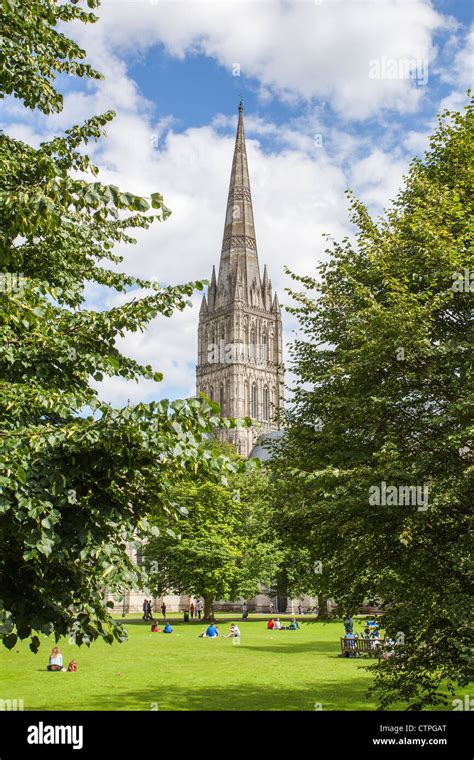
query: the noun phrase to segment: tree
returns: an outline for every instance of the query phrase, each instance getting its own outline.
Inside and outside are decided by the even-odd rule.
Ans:
[[[383,708],[401,701],[413,709],[442,703],[455,686],[464,686],[472,675],[470,610],[473,466],[472,389],[472,337],[473,258],[468,235],[472,224],[472,185],[468,174],[472,165],[473,115],[472,101],[463,114],[443,112],[424,159],[413,160],[403,189],[380,223],[373,222],[363,204],[351,198],[352,220],[358,229],[356,246],[349,240],[331,245],[328,262],[318,267],[318,276],[292,276],[301,289],[293,294],[301,332],[291,351],[297,380],[287,434],[273,463],[281,539],[310,553],[298,568],[310,589],[337,600],[339,613],[353,613],[365,599],[381,598],[385,602],[384,628],[397,642],[396,655],[375,667],[375,685]],[[316,562],[323,572],[314,573]]]
[[[230,476],[227,487],[204,479],[199,482],[191,480],[174,488],[174,499],[179,508],[175,519],[165,525],[161,517],[153,521],[160,535],[150,540],[145,549],[150,585],[156,595],[164,595],[171,590],[180,594],[187,594],[204,599],[204,618],[213,618],[213,603],[218,599],[231,601],[254,596],[262,584],[271,584],[277,569],[281,554],[272,528],[267,476],[260,470],[251,469],[246,472]]]
[[[143,580],[124,552],[127,541],[149,534],[148,511],[171,513],[168,491],[185,475],[205,473],[219,481],[228,459],[210,452],[207,437],[214,426],[236,424],[217,417],[218,407],[203,398],[172,402],[160,401],[119,410],[99,401],[89,381],[111,375],[134,380],[144,377],[159,381],[162,374],[121,354],[114,342],[127,331],[142,331],[157,314],[168,316],[186,307],[194,288],[203,289],[200,282],[165,287],[110,269],[122,260],[112,251],[117,243],[135,243],[129,232],[166,219],[169,213],[159,192],[146,199],[91,179],[99,170],[81,150],[89,141],[99,139],[113,112],[92,118],[37,148],[0,134],[0,541],[0,635],[9,649],[20,639],[30,638],[33,651],[39,649],[38,633],[74,634],[78,644],[101,637],[110,642],[125,635],[103,604],[102,591],[104,584],[113,591]],[[4,0],[1,13],[2,43],[0,85],[2,95],[11,94],[45,113],[61,110],[63,100],[53,85],[56,72],[91,77],[100,76],[82,61],[86,53],[57,29],[58,21],[95,22],[95,17],[74,2]],[[149,294],[100,313],[84,307],[83,289],[87,281],[122,291],[146,288]],[[90,8],[99,3],[87,0]]]

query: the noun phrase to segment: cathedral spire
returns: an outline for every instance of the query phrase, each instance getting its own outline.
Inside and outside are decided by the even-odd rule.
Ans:
[[[219,440],[230,441],[243,456],[249,456],[258,435],[280,431],[280,411],[283,407],[284,372],[282,362],[282,322],[277,295],[273,296],[269,273],[265,266],[261,278],[259,268],[245,140],[243,106],[240,101],[229,189],[222,247],[217,278],[214,268],[206,297],[203,298],[199,319],[198,340],[197,391],[219,403],[221,415],[238,419],[249,417],[253,420],[252,427],[216,430]]]
[[[244,294],[247,303],[251,297],[251,293],[261,293],[261,286],[250,185],[244,127],[243,104],[240,100],[238,122],[229,188],[218,281],[218,301],[221,306],[233,300],[237,287],[237,280],[241,281],[239,287]]]
[[[250,186],[244,127],[243,104],[240,100],[238,122],[228,196],[226,218],[223,239],[222,254],[232,250],[248,249],[256,253],[256,242]]]

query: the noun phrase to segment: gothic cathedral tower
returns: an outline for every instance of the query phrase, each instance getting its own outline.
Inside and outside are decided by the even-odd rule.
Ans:
[[[283,405],[283,376],[281,311],[276,293],[272,299],[272,288],[265,265],[261,279],[257,250],[244,132],[243,107],[240,102],[238,125],[231,174],[218,278],[213,267],[212,277],[207,296],[203,296],[199,319],[197,379],[197,390],[220,404],[222,416],[238,418],[252,417],[252,427],[220,432],[220,437],[234,444],[238,452],[247,458],[258,436],[280,428],[276,418]]]

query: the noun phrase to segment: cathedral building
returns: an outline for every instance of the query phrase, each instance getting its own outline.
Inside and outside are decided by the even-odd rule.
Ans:
[[[244,130],[243,106],[240,102],[238,124],[232,165],[218,275],[213,267],[211,282],[207,294],[203,296],[199,317],[198,340],[197,390],[219,403],[222,416],[236,418],[251,417],[253,427],[219,431],[220,438],[234,444],[239,453],[248,458],[259,436],[279,429],[279,416],[283,402],[283,372],[281,311],[277,296],[273,295],[271,281],[265,266],[261,277],[257,248]]]

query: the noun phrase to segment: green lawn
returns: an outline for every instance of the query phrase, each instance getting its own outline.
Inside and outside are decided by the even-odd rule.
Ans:
[[[267,631],[265,619],[258,619],[242,622],[235,616],[242,633],[240,646],[235,646],[231,639],[198,639],[203,623],[173,624],[173,634],[151,634],[150,625],[135,618],[127,621],[129,642],[110,646],[99,641],[90,648],[74,646],[66,640],[60,643],[65,663],[74,658],[78,663],[77,673],[49,673],[45,668],[52,643],[45,636],[37,656],[31,653],[27,643],[22,643],[10,651],[0,647],[0,699],[24,699],[24,709],[59,710],[313,710],[320,704],[324,710],[373,710],[376,703],[365,696],[372,677],[363,669],[368,661],[339,658],[339,639],[344,630],[341,623],[302,622],[300,631]],[[220,624],[221,633],[226,632],[229,626],[228,622]],[[356,631],[363,626],[357,622]]]

